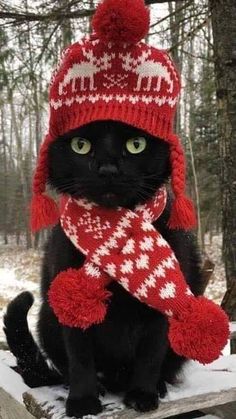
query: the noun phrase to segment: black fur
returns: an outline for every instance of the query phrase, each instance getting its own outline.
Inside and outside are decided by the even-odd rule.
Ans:
[[[53,370],[49,369],[47,364],[39,349],[35,343],[33,338],[28,328],[27,319],[27,314],[33,303],[33,297],[31,293],[26,291],[17,296],[8,306],[6,314],[4,317],[4,329],[8,344],[17,361],[17,370],[22,376],[26,384],[32,387],[36,387],[45,385],[45,381],[49,385],[63,382],[62,378]]]
[[[174,383],[185,360],[173,353],[169,346],[167,337],[168,325],[166,318],[160,313],[143,304],[133,297],[116,282],[110,283],[109,288],[113,294],[105,321],[84,331],[60,326],[47,301],[47,292],[53,278],[61,271],[71,267],[77,268],[83,264],[84,257],[72,244],[58,224],[53,230],[46,247],[42,272],[41,290],[43,300],[38,325],[39,338],[42,350],[53,363],[65,381],[69,383],[69,395],[66,406],[67,415],[81,417],[86,414],[95,414],[103,410],[98,397],[100,387],[97,377],[98,371],[103,373],[102,381],[106,388],[114,392],[125,391],[124,402],[139,411],[148,411],[158,407],[158,399],[166,394],[166,382]],[[59,139],[50,147],[49,158],[49,168],[50,184],[60,192],[65,192],[74,196],[85,196],[102,205],[115,207],[119,205],[131,208],[151,196],[158,187],[167,181],[170,172],[169,165],[169,149],[166,143],[130,126],[116,122],[104,121],[89,124]],[[5,329],[9,346],[16,356],[26,382],[36,384],[39,374],[38,385],[42,385],[42,376],[39,372],[45,364],[41,355],[36,356],[39,352],[29,333],[26,320],[26,314],[29,307],[29,295],[24,293],[10,304],[5,319]],[[167,226],[170,209],[170,201],[155,225],[174,250],[186,279],[195,295],[200,294],[202,287],[198,253],[194,237],[190,233],[169,230]],[[89,139],[93,145],[89,155],[77,155],[70,147],[70,138],[77,136]],[[142,135],[147,139],[147,147],[141,154],[130,155],[125,148],[126,139]],[[25,346],[28,355],[31,372],[25,370],[24,351],[18,349],[18,344]],[[56,372],[48,370],[44,375],[46,384],[51,383],[50,378]]]

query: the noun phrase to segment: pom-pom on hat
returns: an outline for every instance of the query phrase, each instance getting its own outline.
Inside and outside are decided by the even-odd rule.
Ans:
[[[135,0],[135,7],[133,0],[111,0],[109,1],[105,1],[100,3],[95,14],[92,22],[93,28],[101,41],[106,42],[112,42],[116,44],[129,42],[131,44],[135,44],[142,40],[148,34],[150,20],[148,8],[144,6],[144,0]]]
[[[48,146],[59,136],[90,122],[98,120],[114,120],[129,124],[145,131],[168,142],[170,147],[171,177],[172,188],[175,198],[173,202],[169,224],[170,228],[181,228],[188,229],[196,226],[196,219],[192,203],[185,195],[185,163],[183,151],[179,138],[173,133],[173,123],[180,90],[180,78],[172,60],[166,51],[157,49],[147,45],[141,40],[147,35],[149,24],[149,12],[143,0],[135,0],[135,8],[133,0],[104,0],[99,5],[94,15],[92,24],[94,33],[88,37],[66,48],[62,54],[61,60],[53,74],[51,81],[49,94],[50,104],[50,115],[48,132],[42,145],[34,177],[31,210],[31,227],[33,231],[55,224],[59,218],[59,212],[54,201],[45,194],[46,185],[48,177]]]

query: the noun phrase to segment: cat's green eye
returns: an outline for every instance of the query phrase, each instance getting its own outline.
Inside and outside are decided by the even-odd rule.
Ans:
[[[83,155],[88,154],[91,149],[91,143],[89,140],[79,137],[74,137],[71,141],[71,147],[73,151],[79,154]]]
[[[134,137],[136,138],[129,139],[126,143],[126,147],[128,151],[132,154],[136,154],[140,153],[145,150],[147,143],[145,138],[143,137]]]

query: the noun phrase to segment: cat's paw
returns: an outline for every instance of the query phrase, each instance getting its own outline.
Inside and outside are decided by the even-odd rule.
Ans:
[[[74,399],[68,398],[66,402],[66,413],[69,417],[73,416],[77,418],[81,418],[86,415],[91,414],[91,415],[95,415],[101,412],[102,412],[102,406],[100,401],[97,397],[93,396],[87,396],[80,399]]]
[[[98,388],[98,394],[102,396],[103,397],[105,396],[106,392],[106,388],[101,380],[98,382],[97,390]]]
[[[152,393],[139,389],[135,389],[128,392],[125,397],[124,402],[127,407],[131,407],[138,411],[142,412],[146,412],[157,409],[159,404],[158,394],[156,393]]]
[[[160,398],[164,398],[165,397],[167,393],[167,389],[166,382],[164,380],[160,380],[158,383],[157,387],[158,393]]]

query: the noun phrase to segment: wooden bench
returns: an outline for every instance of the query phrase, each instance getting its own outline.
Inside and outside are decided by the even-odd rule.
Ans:
[[[226,416],[220,416],[229,419],[236,419],[236,355],[231,355],[222,358],[207,366],[202,366],[197,363],[189,362],[184,371],[185,379],[177,386],[168,386],[168,395],[160,403],[159,409],[147,414],[141,414],[131,409],[129,410],[124,407],[121,400],[118,396],[108,395],[101,399],[104,406],[104,412],[98,416],[101,418],[114,419],[133,419],[142,418],[155,419],[166,418],[186,412],[208,409],[217,406],[218,410],[228,403],[232,403],[231,407]],[[35,389],[31,389],[23,383],[22,379],[12,368],[15,364],[15,360],[9,352],[4,351],[0,351],[0,419],[28,419],[32,418],[61,419],[65,419],[65,400],[67,396],[67,390],[61,386],[43,387]]]
[[[2,388],[0,388],[0,419],[34,419],[35,417],[30,414],[25,408],[8,393]]]

